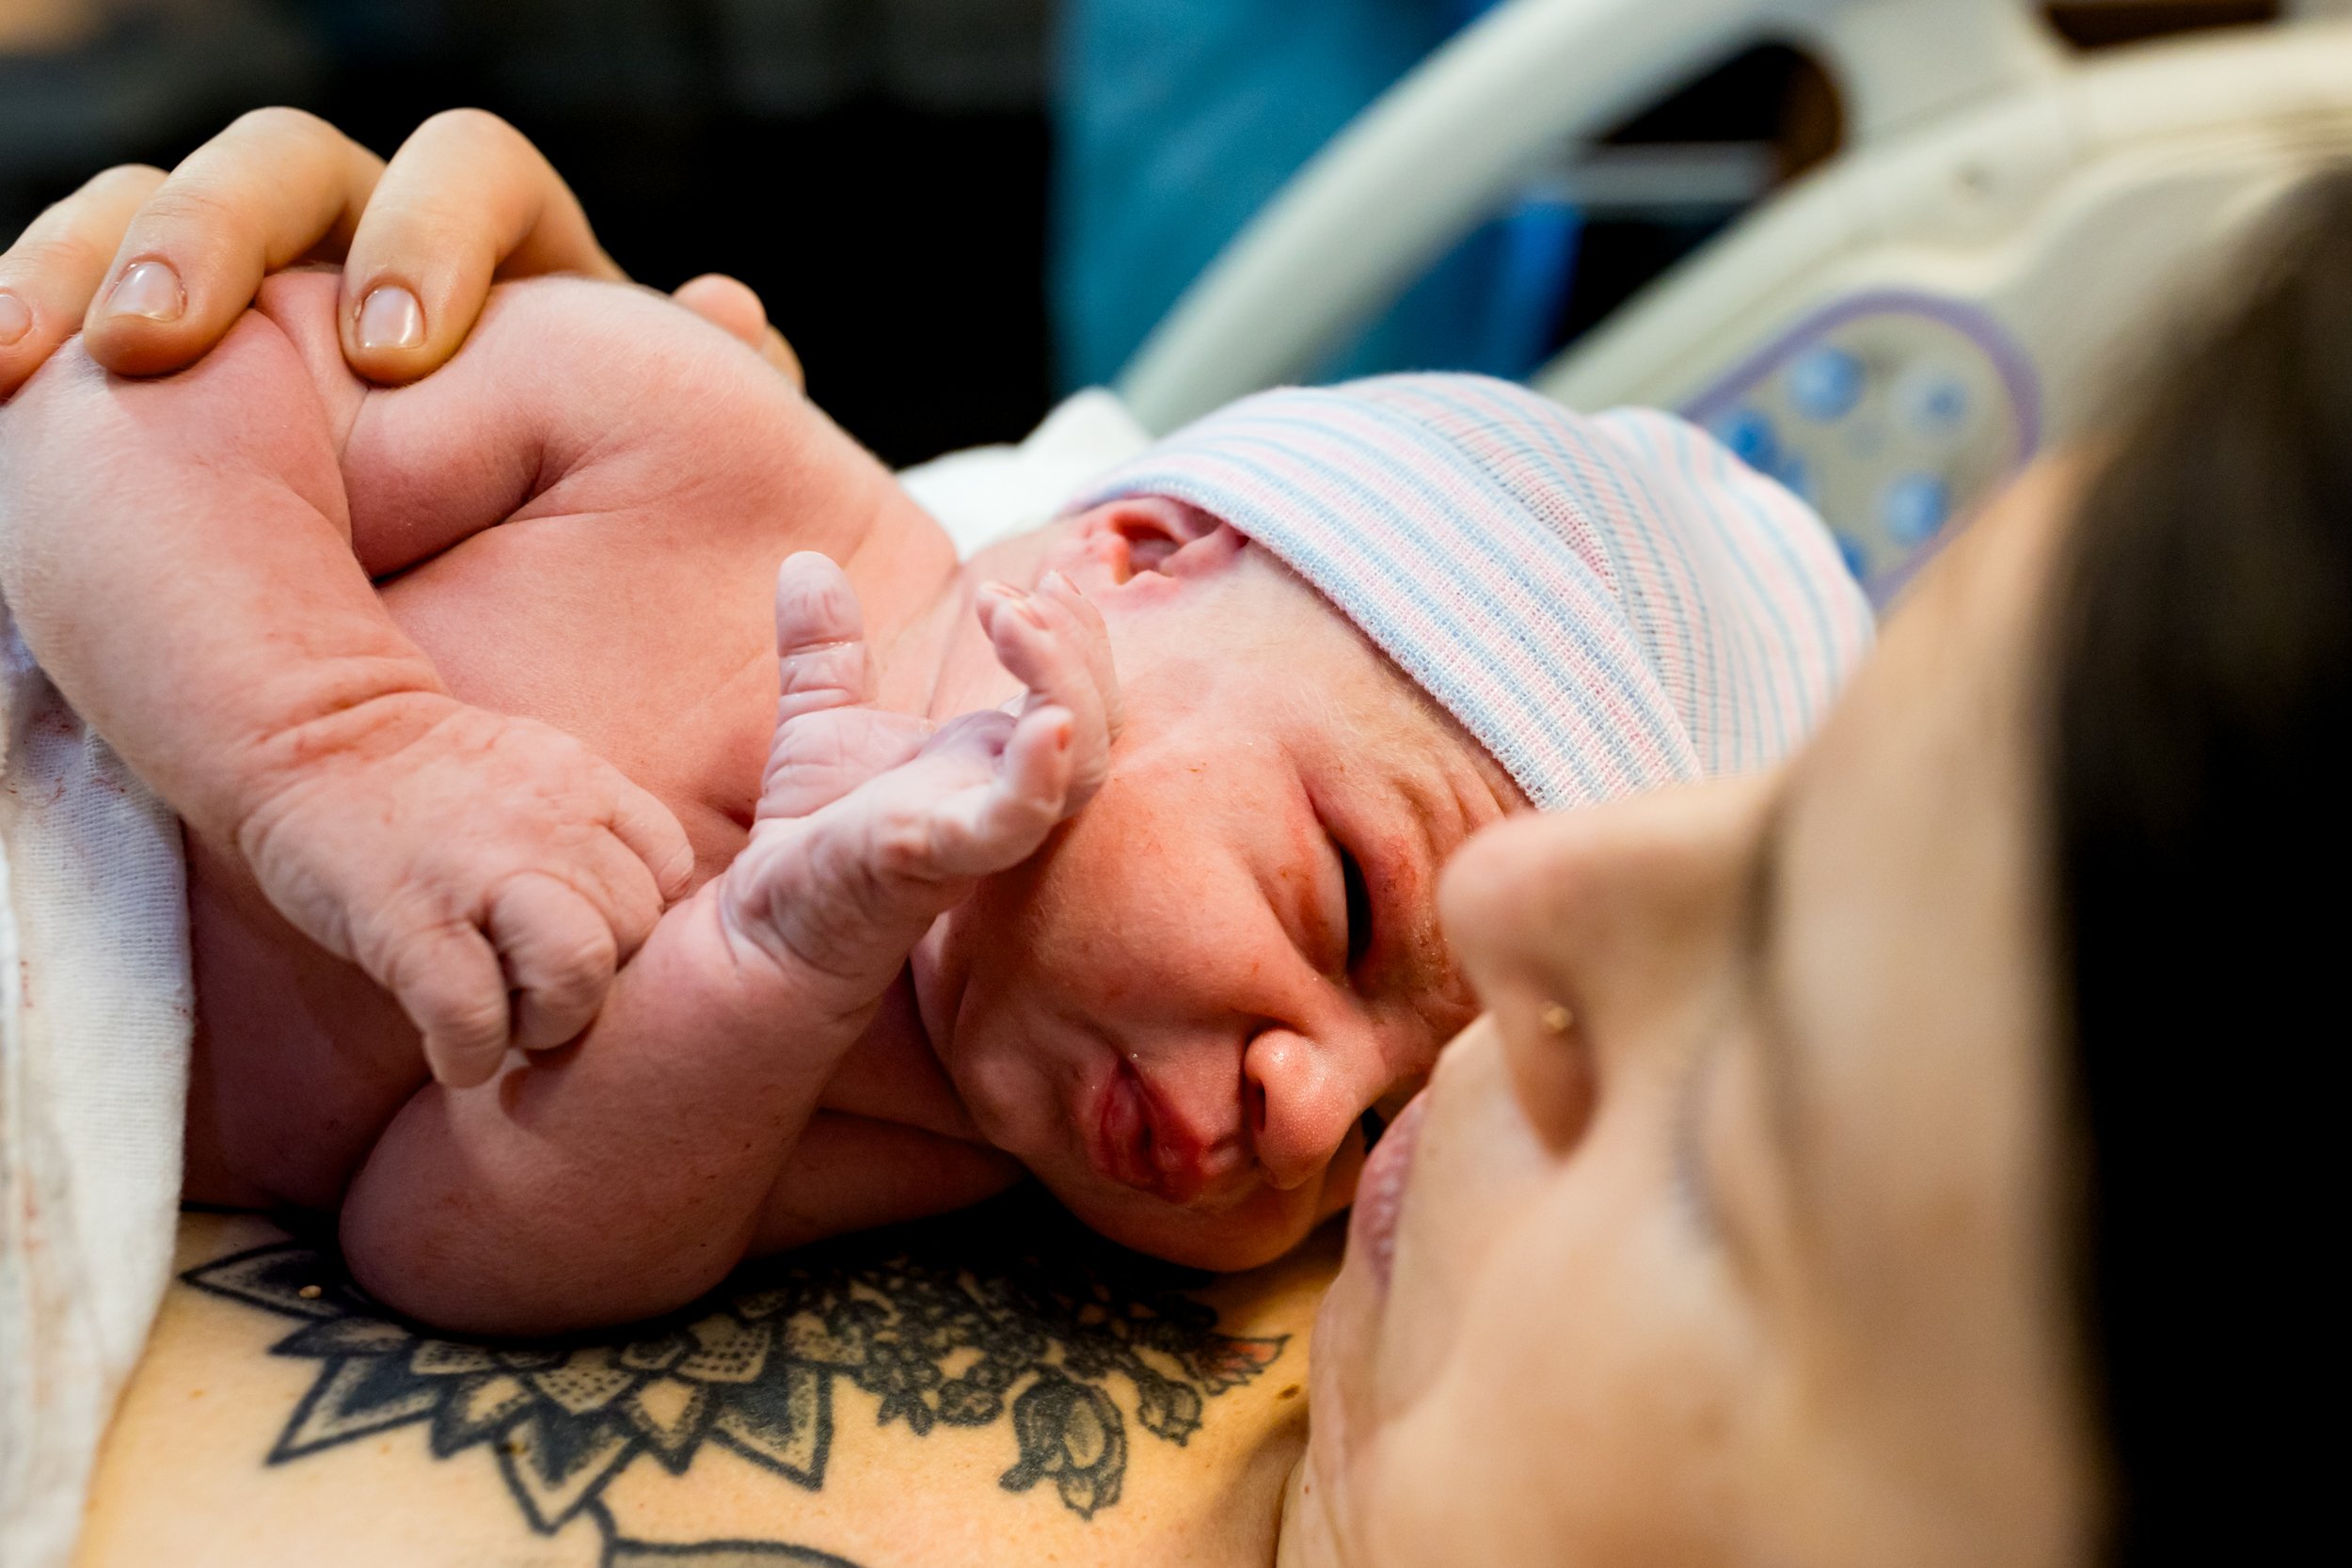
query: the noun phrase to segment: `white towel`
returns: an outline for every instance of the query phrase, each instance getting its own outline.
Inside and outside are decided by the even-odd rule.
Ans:
[[[182,1173],[182,1138],[193,1012],[179,824],[76,716],[33,663],[0,604],[0,1563],[11,1568],[63,1568],[72,1551],[98,1444],[167,1282]]]
[[[1048,521],[1089,483],[1149,447],[1152,438],[1113,392],[1091,388],[1068,397],[1020,444],[979,447],[949,453],[899,473],[900,483],[946,530],[963,560],[1005,537]]]

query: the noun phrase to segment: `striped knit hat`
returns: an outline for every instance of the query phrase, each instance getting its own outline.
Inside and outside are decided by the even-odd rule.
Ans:
[[[1072,512],[1127,496],[1159,496],[1194,504],[1263,545],[1327,597],[1489,750],[1539,808],[1596,802],[1664,783],[1754,768],[1784,756],[1805,736],[1871,641],[1871,614],[1820,518],[1784,488],[1745,467],[1704,432],[1670,415],[1635,409],[1582,417],[1517,384],[1464,374],[1413,374],[1255,394],[1179,431],[1088,488]]]

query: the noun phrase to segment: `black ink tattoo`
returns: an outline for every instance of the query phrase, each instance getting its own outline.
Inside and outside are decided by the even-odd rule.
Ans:
[[[538,1347],[445,1338],[404,1322],[364,1295],[326,1242],[294,1239],[256,1247],[186,1272],[188,1286],[301,1322],[271,1354],[319,1362],[318,1372],[266,1459],[277,1465],[411,1423],[425,1425],[436,1459],[489,1449],[522,1515],[542,1534],[585,1513],[605,1528],[608,1568],[716,1568],[728,1563],[855,1568],[823,1553],[769,1543],[714,1542],[686,1550],[623,1539],[603,1502],[608,1485],[643,1457],[680,1476],[707,1447],[720,1446],[805,1489],[821,1489],[834,1456],[834,1386],[844,1378],[880,1402],[878,1420],[927,1435],[936,1426],[1009,1425],[1015,1457],[999,1484],[1020,1494],[1049,1479],[1063,1506],[1086,1519],[1119,1501],[1127,1465],[1128,1418],[1113,1389],[1130,1393],[1134,1418],[1151,1437],[1182,1446],[1201,1424],[1206,1401],[1254,1379],[1281,1354],[1288,1340],[1219,1335],[1215,1311],[1182,1292],[1205,1276],[1116,1249],[1023,1193],[975,1211],[834,1243],[749,1266],[702,1303],[661,1322]]]

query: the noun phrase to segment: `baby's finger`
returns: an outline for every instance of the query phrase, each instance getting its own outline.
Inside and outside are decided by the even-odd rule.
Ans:
[[[758,293],[736,278],[716,273],[702,275],[678,287],[671,295],[679,305],[717,325],[756,351],[796,387],[805,388],[804,373],[797,356],[784,336],[770,324]]]
[[[779,711],[756,814],[759,818],[802,816],[820,809],[878,772],[901,764],[920,748],[929,728],[921,720],[874,709],[876,670],[853,588],[841,567],[821,553],[805,551],[789,556],[778,569],[773,613],[779,669]]]
[[[435,1079],[450,1088],[472,1088],[495,1075],[510,1038],[507,986],[496,954],[480,931],[469,924],[450,924],[412,937],[392,954],[381,978],[422,1035],[425,1059]]]
[[[899,766],[920,752],[931,729],[921,718],[865,707],[831,709],[806,714],[779,728],[773,737],[755,818],[803,817],[834,801],[872,777]]]
[[[1099,609],[1066,573],[1057,570],[1047,573],[1040,583],[1037,596],[1069,617],[1076,646],[1084,656],[1103,702],[1107,739],[1116,739],[1123,720],[1122,697],[1106,626]]]
[[[505,121],[482,110],[456,108],[428,119],[395,153],[360,217],[346,258],[341,313],[344,356],[356,372],[380,383],[402,383],[419,378],[447,361],[471,330],[494,279],[564,271],[618,281],[626,277],[598,245],[575,196],[534,146]]]
[[[113,255],[135,214],[165,178],[161,170],[142,166],[122,166],[104,171],[35,218],[0,257],[0,402],[11,396],[69,336],[80,329],[88,306],[103,281]]]
[[[1110,748],[1122,724],[1122,698],[1105,625],[1098,609],[1064,572],[1047,572],[1033,597],[1053,631],[1082,657],[1090,679],[1089,694],[1096,705],[1092,710],[1072,704],[1081,720],[1073,740],[1073,782],[1066,810],[1074,811],[1089,800],[1108,776]]]
[[[797,551],[778,568],[774,602],[774,621],[781,691],[778,719],[779,726],[811,711],[867,704],[873,699],[875,673],[854,589],[840,565],[818,551]]]
[[[522,869],[543,872],[565,884],[593,909],[614,940],[617,962],[626,963],[648,937],[673,898],[661,892],[647,863],[614,832],[592,835],[556,864],[523,863]]]
[[[1090,797],[1106,776],[1111,716],[1108,705],[1115,694],[1105,694],[1083,648],[1082,627],[1073,611],[1045,596],[1001,588],[981,597],[980,610],[996,655],[1008,671],[1031,689],[1027,711],[1050,705],[1067,711],[1073,720],[1075,806]]]
[[[616,772],[613,796],[606,821],[612,832],[643,863],[651,874],[660,897],[666,902],[683,897],[691,884],[696,862],[692,847],[674,812],[657,797]],[[635,942],[624,942],[625,949],[634,950]]]
[[[935,873],[955,878],[984,876],[1009,868],[1032,855],[1063,816],[1072,780],[1073,719],[1066,710],[1048,705],[1032,709],[1021,718],[1005,746],[995,775],[987,784],[961,792],[943,804],[933,821],[930,848]]]
[[[508,880],[494,895],[485,924],[512,999],[512,1043],[527,1051],[552,1048],[577,1037],[594,1019],[612,981],[620,958],[614,935],[602,915],[576,891],[545,875],[526,874]]]
[[[252,302],[265,275],[316,250],[340,253],[384,166],[321,119],[291,108],[264,108],[243,116],[178,166],[133,217],[115,252],[105,289],[91,304],[85,322],[86,344],[94,360],[122,374],[151,374],[185,367],[215,344]]]

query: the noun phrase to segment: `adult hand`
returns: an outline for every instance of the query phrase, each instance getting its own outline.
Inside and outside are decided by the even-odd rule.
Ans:
[[[267,273],[303,261],[342,261],[339,323],[344,356],[358,373],[384,384],[412,381],[443,364],[469,333],[493,280],[560,271],[618,280],[626,277],[600,247],[569,188],[532,144],[504,121],[481,110],[449,110],[423,122],[388,164],[313,115],[273,107],[245,115],[169,173],[134,165],[108,170],[38,217],[0,258],[0,399],[9,396],[73,331],[83,330],[91,357],[119,374],[153,374],[184,368],[207,352],[247,308]],[[679,288],[676,300],[753,346],[797,384],[801,366],[747,286],[709,274]]]

